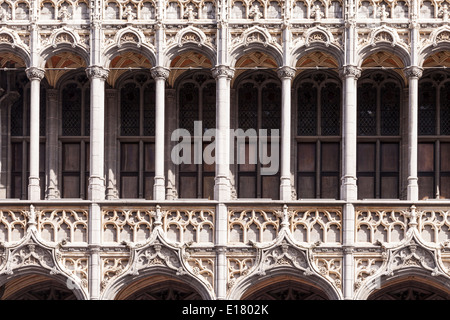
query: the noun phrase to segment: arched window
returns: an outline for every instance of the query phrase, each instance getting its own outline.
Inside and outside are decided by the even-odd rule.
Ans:
[[[203,135],[207,130],[216,128],[216,83],[210,73],[198,72],[193,72],[185,75],[177,84],[178,92],[178,128],[187,130],[189,137],[182,137],[188,140],[192,150],[182,150],[190,152],[191,158],[178,165],[178,193],[180,198],[201,198],[214,199],[214,191],[215,164],[211,159],[207,160],[204,156],[204,151],[207,146],[214,142],[213,138],[209,141],[203,141]]]
[[[87,198],[89,171],[89,147],[90,125],[90,96],[89,81],[86,75],[81,73],[73,76],[64,82],[61,87],[61,134],[60,139],[62,150],[61,175],[62,177],[61,194],[63,198]]]
[[[297,194],[299,198],[330,198],[339,199],[340,181],[340,146],[341,92],[340,83],[336,76],[323,72],[317,72],[311,73],[305,72],[298,81],[296,86],[297,118]]]
[[[279,137],[281,125],[281,92],[280,81],[274,74],[266,72],[244,74],[238,81],[237,90],[237,115],[238,119],[237,128],[241,131],[243,139],[239,138],[234,139],[236,150],[236,158],[238,182],[237,186],[239,198],[264,198],[279,199],[279,162],[280,158],[279,151]],[[252,133],[254,138],[250,138]]]
[[[155,84],[150,74],[142,73],[129,73],[121,82],[119,86],[120,98],[120,127],[119,131],[120,151],[120,198],[138,198],[153,199],[153,192],[155,164],[155,147],[154,143],[155,127]]]
[[[358,134],[357,159],[358,197],[362,199],[367,198],[399,198],[400,141],[400,133],[401,87],[398,79],[389,73],[381,72],[366,72],[358,82]]]
[[[18,93],[18,99],[11,105],[10,114],[11,154],[10,154],[11,185],[9,194],[11,198],[27,199],[28,195],[28,191],[29,163],[30,165],[29,152],[30,120],[30,91],[29,80],[24,72],[17,72],[15,79],[15,83],[9,83],[10,90]],[[39,172],[41,195],[42,200],[45,195],[45,149],[46,113],[46,89],[47,83],[45,78],[41,81],[40,88],[40,129]]]
[[[437,196],[448,198],[450,197],[450,96],[450,73],[446,72],[430,72],[424,74],[419,83],[418,120],[419,118],[418,129],[419,134],[418,155],[419,197],[420,198],[433,198]]]

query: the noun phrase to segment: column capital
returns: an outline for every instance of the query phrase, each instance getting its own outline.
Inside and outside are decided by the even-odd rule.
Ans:
[[[294,76],[295,78],[296,69],[288,66],[284,66],[277,69],[277,74],[280,79],[287,79],[285,78],[292,79]]]
[[[361,68],[358,67],[354,65],[344,65],[340,70],[340,74],[341,78],[354,77],[356,81],[360,76],[361,74]]]
[[[417,79],[421,77],[423,73],[423,68],[416,66],[410,66],[403,69],[404,73],[407,78],[417,78]]]
[[[229,66],[223,65],[217,65],[216,67],[212,68],[212,76],[216,79],[221,77],[225,77],[230,80],[234,77],[234,72],[235,70]]]
[[[27,76],[29,80],[38,80],[40,81],[44,78],[45,74],[45,70],[37,67],[30,67],[25,70]]]
[[[159,79],[163,79],[164,80],[168,79],[170,71],[169,69],[161,66],[152,67],[150,71],[152,76],[155,80]]]
[[[109,74],[109,70],[104,68],[100,66],[92,65],[94,66],[87,67],[86,70],[87,77],[90,79],[99,78],[105,80],[107,79]]]

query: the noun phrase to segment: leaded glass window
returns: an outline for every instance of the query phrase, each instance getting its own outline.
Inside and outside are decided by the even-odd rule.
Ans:
[[[437,197],[446,198],[450,198],[450,87],[450,72],[430,71],[424,73],[422,77],[419,81],[418,130],[419,134],[418,155],[418,173],[419,195],[420,199]]]
[[[237,102],[237,122],[238,128],[244,131],[253,132],[257,135],[261,133],[260,129],[267,130],[267,142],[259,144],[261,137],[260,135],[258,142],[254,143],[247,137],[245,141],[239,142],[235,139],[236,150],[237,176],[238,174],[237,188],[239,198],[264,198],[279,199],[279,187],[280,183],[279,170],[274,174],[261,174],[270,164],[263,165],[259,156],[263,151],[269,156],[271,161],[278,157],[275,161],[279,161],[280,155],[272,155],[272,151],[275,147],[275,143],[279,143],[279,131],[281,127],[281,90],[280,81],[275,74],[268,72],[248,72],[243,74],[236,80]],[[278,130],[278,132],[272,130]]]
[[[359,199],[370,198],[389,198],[398,199],[400,187],[400,147],[401,143],[400,132],[401,88],[401,82],[396,75],[388,72],[368,72],[363,73],[362,77],[358,80],[357,105],[358,125],[357,163],[358,195]]]
[[[297,194],[299,198],[339,198],[340,161],[341,103],[341,91],[340,82],[335,74],[324,72],[306,72],[300,76],[296,85],[297,100],[297,165]]]
[[[153,197],[155,154],[154,136],[155,132],[155,84],[150,74],[142,72],[128,72],[119,81],[118,87],[120,94],[120,128],[119,132],[120,150],[119,166],[120,170],[120,198],[139,198],[152,199]]]
[[[30,93],[29,80],[24,72],[19,72],[11,79],[15,79],[15,83],[9,84],[11,90],[16,91],[19,95],[16,101],[11,105],[10,112],[10,126],[11,142],[10,163],[11,178],[10,191],[8,197],[22,199],[26,199],[28,195],[29,159],[30,112]],[[46,93],[47,81],[42,79],[40,89],[40,103],[39,107],[40,115],[40,123],[39,133],[43,141],[45,138],[46,122]],[[45,195],[45,143],[41,141],[40,146],[39,173],[41,193],[43,199]],[[9,74],[9,70],[4,74]]]
[[[197,150],[194,139],[194,134],[203,134],[207,129],[216,129],[216,82],[209,73],[196,71],[187,73],[181,78],[177,84],[178,90],[178,127],[184,129],[188,130],[191,136],[191,150],[190,148],[191,159],[190,163],[181,163],[178,167],[178,193],[180,198],[199,198],[214,199],[214,191],[215,164],[206,163],[202,156],[202,163],[195,163],[194,158],[195,153],[202,153],[206,145],[215,141],[207,142]]]
[[[61,101],[61,134],[60,138],[61,146],[61,173],[62,177],[61,186],[61,196],[64,198],[87,198],[87,194],[89,177],[89,163],[90,117],[90,83],[86,75],[82,73],[78,73],[70,76],[61,84],[61,89],[60,93]]]

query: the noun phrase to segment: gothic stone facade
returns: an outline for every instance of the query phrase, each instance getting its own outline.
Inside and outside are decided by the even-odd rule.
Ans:
[[[446,299],[450,297],[450,72],[450,30],[447,0],[59,0],[0,0],[0,294],[2,299],[351,299]],[[277,173],[263,176],[264,163],[228,161],[232,143],[228,129],[279,129],[269,142],[280,147]],[[197,120],[202,122],[201,130],[216,128],[215,163],[175,164],[170,155],[177,143],[170,136],[177,127],[192,135]],[[252,145],[245,143],[238,147],[249,153]]]

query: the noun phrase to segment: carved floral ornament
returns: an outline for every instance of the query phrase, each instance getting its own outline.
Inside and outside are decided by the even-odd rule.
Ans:
[[[230,80],[234,77],[234,69],[228,66],[222,65],[221,65],[212,69],[212,76],[215,78],[225,77]]]
[[[146,241],[138,243],[123,242],[130,251],[129,258],[116,260],[113,268],[107,268],[108,275],[103,275],[102,288],[107,295],[111,293],[118,284],[126,281],[128,276],[138,276],[145,273],[151,272],[160,268],[169,269],[177,275],[191,282],[194,278],[204,286],[211,296],[213,296],[214,288],[208,279],[212,277],[212,271],[207,268],[198,268],[204,265],[202,259],[196,259],[192,257],[188,249],[189,245],[170,242],[166,240],[166,235],[163,229],[163,219],[168,213],[157,206],[155,211],[151,214],[155,220],[153,224],[154,228]]]
[[[450,280],[450,275],[441,258],[442,249],[448,248],[448,240],[440,243],[425,242],[418,228],[422,222],[421,219],[423,212],[416,210],[416,206],[412,206],[409,211],[404,211],[403,215],[408,219],[406,237],[399,242],[386,242],[376,241],[381,248],[380,252],[373,254],[365,254],[365,257],[360,257],[356,258],[356,270],[355,293],[357,297],[369,293],[374,289],[379,287],[382,277],[387,278],[394,276],[403,271],[408,270],[420,272],[428,274],[433,277],[442,277],[448,281]]]
[[[26,234],[20,241],[11,243],[0,243],[0,279],[4,277],[8,278],[31,268],[36,268],[45,271],[54,276],[61,276],[66,279],[68,287],[71,286],[71,289],[80,289],[83,295],[87,297],[87,280],[85,276],[83,281],[79,276],[80,272],[73,272],[65,267],[66,263],[61,249],[64,243],[62,242],[55,244],[46,243],[41,237],[37,229],[37,218],[40,212],[36,212],[34,206],[30,205],[30,210],[25,212],[27,219],[27,223]]]
[[[290,225],[289,220],[294,216],[295,212],[288,209],[286,204],[282,210],[276,212],[276,216],[281,220],[281,228],[277,236],[273,241],[264,243],[250,242],[253,248],[256,249],[255,258],[249,258],[245,259],[246,264],[240,267],[241,270],[236,272],[235,267],[229,268],[229,272],[235,273],[229,276],[228,286],[231,297],[235,294],[234,290],[239,290],[240,284],[251,282],[255,277],[259,278],[286,269],[295,269],[299,271],[301,275],[306,277],[313,276],[330,286],[337,297],[342,296],[341,269],[339,259],[329,259],[323,256],[319,258],[315,255],[315,250],[319,248],[321,242],[311,243],[301,243],[295,240],[290,230]],[[228,261],[235,265],[236,261],[230,261],[234,258]],[[238,261],[240,265],[243,261]]]
[[[86,73],[89,79],[91,79],[96,78],[105,80],[108,78],[109,70],[99,66],[93,66],[86,68]]]
[[[28,79],[33,80],[39,80],[39,81],[43,79],[45,75],[45,71],[43,69],[36,67],[30,67],[25,70]]]

